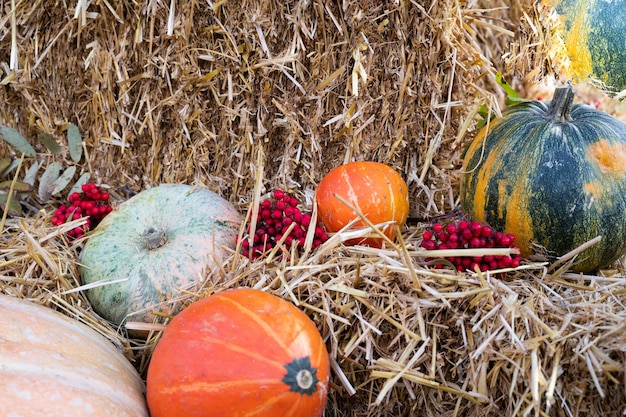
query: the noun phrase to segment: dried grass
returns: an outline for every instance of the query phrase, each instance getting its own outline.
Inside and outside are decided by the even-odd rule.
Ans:
[[[269,291],[296,303],[316,321],[332,357],[332,386],[326,416],[621,415],[625,408],[626,280],[622,265],[590,276],[568,273],[572,260],[530,261],[503,276],[476,271],[459,274],[431,267],[417,241],[428,219],[454,211],[460,153],[473,134],[478,108],[485,103],[497,112],[503,97],[492,76],[501,69],[518,89],[534,94],[545,94],[552,86],[540,83],[551,71],[547,36],[541,25],[546,12],[531,1],[433,1],[341,2],[301,1],[137,2],[79,1],[70,7],[66,3],[16,0],[0,4],[0,123],[11,125],[31,137],[42,130],[61,138],[68,122],[77,123],[86,139],[87,160],[82,168],[111,189],[116,202],[123,200],[126,188],[135,191],[163,182],[204,183],[248,212],[271,188],[284,188],[300,196],[311,209],[314,186],[331,167],[349,160],[378,160],[399,169],[409,183],[413,221],[400,232],[400,240],[382,250],[341,245],[356,232],[340,232],[315,251],[251,261],[235,253],[207,273],[207,280],[196,291],[183,293],[178,301],[184,304],[224,288],[251,286]],[[0,246],[0,292],[44,304],[88,324],[119,346],[144,374],[162,325],[155,324],[147,341],[132,339],[94,314],[80,287],[79,254],[82,242],[66,243],[61,234],[75,223],[56,229],[49,222],[54,205],[30,202],[36,210],[25,218],[4,218]],[[622,106],[596,92],[581,90],[580,101],[595,99],[616,115]],[[0,144],[0,156],[11,151]]]

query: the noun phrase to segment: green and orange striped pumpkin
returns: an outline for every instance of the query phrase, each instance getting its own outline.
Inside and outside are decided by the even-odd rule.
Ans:
[[[577,271],[593,271],[611,264],[626,252],[626,125],[611,115],[582,104],[572,104],[576,93],[570,85],[563,88],[556,88],[552,102],[530,101],[518,103],[504,110],[500,119],[494,120],[482,129],[465,152],[460,197],[463,210],[498,229],[515,234],[523,256],[531,255],[533,243],[540,245],[556,256],[561,256],[600,235],[601,242],[590,247],[579,255],[573,269]]]
[[[593,79],[601,81],[607,88],[618,91],[626,89],[626,0],[541,0],[542,6],[555,13],[556,20],[547,19],[551,22],[556,22],[551,31],[550,42],[551,47],[550,54],[554,65],[567,79],[571,79],[576,82],[581,82]]]
[[[152,417],[217,417],[221,416],[320,417],[323,413],[327,399],[330,367],[327,350],[314,322],[294,305],[279,297],[263,291],[247,288],[237,288],[219,292],[191,304],[175,317],[166,328],[153,353],[147,375],[147,400]]]

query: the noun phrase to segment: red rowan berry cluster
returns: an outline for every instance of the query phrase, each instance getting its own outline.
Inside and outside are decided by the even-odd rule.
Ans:
[[[469,222],[464,220],[444,225],[437,223],[423,233],[421,246],[428,250],[471,248],[518,248],[514,245],[515,235],[494,231],[490,226],[476,222]],[[477,266],[483,271],[520,266],[520,254],[507,255],[461,256],[447,258],[459,271],[472,270]],[[436,264],[435,268],[441,268],[442,264]],[[430,257],[427,261],[433,260]]]
[[[74,192],[68,196],[69,205],[61,205],[55,212],[51,221],[53,225],[59,226],[68,221],[75,220],[84,217],[88,217],[85,224],[68,231],[67,234],[70,238],[80,238],[87,232],[96,227],[105,216],[113,210],[109,203],[109,194],[100,190],[99,187],[92,183],[87,183],[82,185],[82,192]]]
[[[301,248],[305,243],[306,236],[311,225],[311,214],[302,212],[298,207],[299,203],[298,199],[281,190],[275,190],[269,198],[261,202],[259,206],[256,228],[252,241],[251,247],[249,237],[251,223],[247,227],[248,236],[242,238],[241,245],[244,256],[255,259],[275,247],[278,242],[284,237],[284,245],[288,250],[294,244]],[[315,227],[312,248],[316,248],[329,238],[322,226],[319,225]]]

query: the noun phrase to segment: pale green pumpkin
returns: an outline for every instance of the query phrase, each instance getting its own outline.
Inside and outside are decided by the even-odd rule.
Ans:
[[[87,290],[87,296],[95,311],[103,317],[118,325],[128,321],[150,323],[155,321],[154,311],[169,316],[176,314],[175,302],[184,291],[194,291],[210,269],[223,261],[235,246],[241,219],[240,214],[231,203],[208,189],[179,184],[164,184],[141,192],[122,204],[103,219],[87,241],[81,256],[83,284],[98,285]]]

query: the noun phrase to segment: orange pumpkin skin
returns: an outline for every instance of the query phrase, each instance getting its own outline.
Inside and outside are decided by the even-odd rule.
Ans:
[[[166,328],[153,353],[147,375],[147,400],[152,417],[218,417],[245,416],[318,417],[322,415],[327,398],[329,374],[329,359],[323,340],[315,325],[308,316],[292,304],[280,298],[259,290],[238,288],[220,292],[191,304],[175,317]],[[299,379],[304,382],[302,390],[295,382]]]
[[[315,196],[318,210],[318,214],[327,231],[336,232],[345,227],[349,222],[358,217],[357,213],[342,202],[336,195],[340,196],[367,218],[373,225],[393,220],[398,227],[402,227],[406,222],[409,210],[408,189],[407,184],[397,171],[384,164],[371,161],[353,162],[336,167],[327,174],[318,185]],[[381,247],[383,242],[382,238],[373,237],[349,240],[345,244],[361,244],[376,247]],[[392,240],[396,237],[394,224],[384,228],[384,234]],[[360,218],[353,226],[356,228],[367,226]]]

